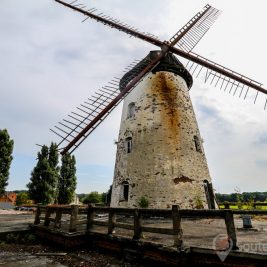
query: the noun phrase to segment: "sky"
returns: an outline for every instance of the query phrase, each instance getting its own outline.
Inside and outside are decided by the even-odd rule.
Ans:
[[[58,138],[49,130],[87,98],[114,77],[121,75],[123,69],[134,60],[143,58],[151,50],[157,49],[157,47],[126,35],[89,19],[82,23],[83,16],[64,7],[52,0],[26,0],[22,1],[10,0],[0,0],[0,129],[7,128],[15,144],[9,182],[7,190],[25,189],[30,178],[30,174],[36,163],[36,155],[41,148],[35,144],[49,144],[53,141],[58,142]],[[198,122],[214,187],[217,192],[223,193],[251,191],[267,191],[267,125],[266,121],[267,113],[263,108],[266,97],[260,94],[255,105],[251,96],[244,100],[208,84],[204,84],[201,79],[195,79],[190,93]],[[245,0],[226,1],[210,0],[210,4],[223,12],[216,22],[193,51],[199,54],[260,82],[267,86],[266,64],[267,54],[267,40],[264,30],[267,20],[265,13],[267,6],[266,0],[251,1]],[[207,1],[197,0],[144,0],[140,1],[120,0],[81,0],[89,8],[94,7],[104,13],[142,30],[159,36],[161,40],[168,40],[176,32],[192,17],[206,5]],[[112,183],[116,150],[115,142],[118,136],[122,105],[120,105],[75,152],[77,163],[77,193],[102,192],[106,191]]]

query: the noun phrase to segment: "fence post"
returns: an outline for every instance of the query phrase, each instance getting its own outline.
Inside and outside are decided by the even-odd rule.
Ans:
[[[41,208],[39,204],[37,206],[37,210],[36,211],[34,223],[35,225],[40,224],[40,222]]]
[[[46,206],[45,218],[44,222],[44,226],[49,226],[50,222],[50,216],[52,212],[50,207],[49,209],[49,206]]]
[[[57,208],[56,213],[54,224],[54,228],[60,228],[61,226],[62,211],[60,208]]]
[[[181,221],[181,217],[179,211],[179,206],[177,205],[173,205],[172,208],[172,212],[173,228],[173,232],[174,246],[178,248],[178,250],[181,250],[183,241],[182,240],[182,236]]]
[[[215,205],[215,200],[213,188],[212,183],[209,183],[208,181],[207,185],[210,199],[211,209],[215,209],[216,208]]]
[[[91,227],[92,229],[94,216],[95,213],[92,205],[90,204],[88,204],[87,219],[87,231],[90,231]]]
[[[233,242],[233,246],[232,248],[233,250],[237,250],[238,249],[237,244],[237,240],[235,228],[234,219],[232,210],[225,210],[225,221],[227,232],[228,237],[231,238],[232,242]]]
[[[111,235],[114,231],[116,219],[114,209],[113,211],[110,207],[109,212],[108,227],[108,235]]]
[[[71,205],[70,222],[69,228],[69,232],[73,232],[77,231],[77,221],[79,208],[78,205]]]
[[[230,203],[226,202],[224,202],[223,205],[224,205],[224,209],[230,209]]]
[[[137,209],[135,209],[134,212],[134,234],[133,239],[136,240],[140,239],[142,233],[141,226],[141,218],[140,211]]]

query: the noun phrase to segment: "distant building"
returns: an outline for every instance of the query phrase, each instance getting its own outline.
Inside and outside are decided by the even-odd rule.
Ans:
[[[72,205],[81,205],[82,204],[79,199],[78,195],[75,194],[74,200],[69,204]]]
[[[0,197],[0,209],[10,209],[15,207],[17,196],[17,194],[13,192],[6,192],[5,194]]]

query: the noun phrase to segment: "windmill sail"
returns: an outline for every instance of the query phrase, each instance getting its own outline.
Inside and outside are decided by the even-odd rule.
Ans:
[[[203,37],[218,17],[220,15],[220,11],[216,9],[209,5],[206,5],[201,13],[199,12],[187,23],[169,40],[170,46],[177,44],[180,48],[187,52],[192,50]],[[152,34],[146,32],[142,32],[136,28],[130,26],[120,21],[109,16],[105,15],[101,12],[98,14],[94,14],[97,10],[94,8],[88,9],[82,4],[80,4],[75,1],[69,3],[59,0],[54,0],[57,2],[69,8],[82,14],[86,17],[83,22],[89,18],[115,29],[124,32],[129,35],[143,40],[159,47],[162,47],[165,43],[161,41],[158,37]]]
[[[262,84],[254,80],[221,65],[199,55],[193,52],[187,53],[177,48],[171,47],[170,50],[177,55],[179,55],[189,60],[187,66],[192,76],[199,77],[200,74],[205,72],[204,81],[216,86],[220,86],[220,89],[227,90],[229,89],[229,93],[233,92],[234,96],[239,90],[239,97],[244,96],[245,99],[248,94],[249,89],[255,90],[255,94],[254,103],[255,103],[258,97],[259,93],[267,95],[267,90],[262,87]],[[266,109],[267,103],[267,97],[263,108]]]
[[[164,54],[160,53],[152,60],[143,68],[140,73],[139,69],[136,73],[135,78],[131,79],[128,84],[122,87],[119,87],[119,79],[118,78],[109,83],[111,84],[104,87],[97,92],[90,98],[78,107],[77,108],[78,112],[72,112],[68,120],[64,119],[63,122],[59,122],[60,127],[55,125],[55,129],[49,129],[61,138],[61,140],[58,146],[63,145],[61,154],[71,153],[86,139],[89,134],[93,132],[98,125],[106,118],[131,91],[153,68],[157,66]]]
[[[95,14],[96,8],[88,9],[82,4],[78,4],[76,0],[69,4],[60,0],[54,0],[65,6],[86,16],[85,20],[90,18],[116,29],[160,47],[162,51],[158,51],[155,58],[147,60],[143,60],[130,66],[131,70],[124,78],[122,82],[117,78],[111,82],[108,86],[104,87],[97,92],[92,97],[77,108],[78,112],[72,112],[68,118],[59,123],[52,131],[62,138],[60,144],[62,150],[62,154],[73,152],[87,137],[131,91],[144,77],[158,65],[161,60],[171,52],[190,61],[187,66],[191,74],[197,77],[204,73],[204,81],[209,82],[215,86],[219,85],[222,90],[227,90],[234,95],[238,93],[240,97],[242,96],[246,97],[250,88],[256,90],[255,103],[259,93],[267,94],[267,90],[263,88],[261,84],[247,77],[192,52],[192,50],[205,34],[220,14],[220,11],[208,5],[206,5],[203,11],[198,13],[180,30],[167,42],[162,42],[156,36],[142,32],[109,16],[103,15],[103,13]],[[267,102],[267,98],[264,107],[266,109]]]
[[[221,11],[209,5],[206,5],[201,13],[200,11],[180,29],[169,41],[171,47],[175,45],[186,52],[190,52],[198,43],[204,36],[219,16],[221,13]]]
[[[204,83],[210,83],[210,85],[218,86],[225,91],[229,88],[229,93],[233,92],[234,96],[238,88],[239,89],[244,89],[245,87],[250,88],[256,87],[254,89],[263,93],[266,94],[267,92],[266,90],[262,88],[262,84],[237,72],[234,71],[219,64],[205,58],[195,53],[190,53],[193,55],[223,70],[236,77],[230,76],[230,77],[218,72],[206,67],[200,65],[192,61],[188,61],[186,66],[191,74],[197,78],[204,73]],[[240,95],[241,96],[244,90],[240,90],[242,91]]]
[[[89,9],[84,6],[81,5],[83,4],[77,4],[77,0],[69,4],[63,1],[59,0],[54,0],[57,2],[69,8],[82,14],[87,17],[82,21],[88,20],[86,19],[90,18],[105,25],[123,32],[133,37],[135,37],[146,41],[152,44],[156,45],[160,47],[164,44],[160,41],[158,37],[152,34],[146,32],[142,32],[136,28],[122,22],[109,16],[105,15],[102,13],[94,14],[97,10],[93,8]]]

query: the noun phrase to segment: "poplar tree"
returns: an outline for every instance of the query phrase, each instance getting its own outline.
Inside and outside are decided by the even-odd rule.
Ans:
[[[58,186],[58,203],[61,204],[67,204],[71,203],[74,199],[75,195],[76,183],[77,185],[76,179],[77,181],[76,174],[76,162],[75,157],[70,155],[71,154],[66,154],[62,156],[62,165],[61,165],[59,181]]]
[[[54,202],[56,197],[59,174],[58,161],[58,153],[56,149],[56,145],[52,143],[49,149],[46,145],[42,146],[41,152],[38,152],[38,156],[37,163],[33,170],[31,174],[30,182],[26,185],[29,189],[29,195],[31,199],[35,201],[35,203],[49,204]]]
[[[6,186],[8,185],[9,173],[10,168],[13,157],[12,156],[13,148],[14,144],[13,140],[11,140],[7,130],[5,129],[1,130],[0,128],[0,196],[4,194]]]
[[[58,185],[59,179],[60,167],[58,166],[59,162],[59,154],[58,152],[56,143],[54,143],[52,142],[49,149],[48,159],[50,167],[54,174],[54,181],[55,191],[53,195],[53,197],[55,201],[56,202],[58,194]]]

